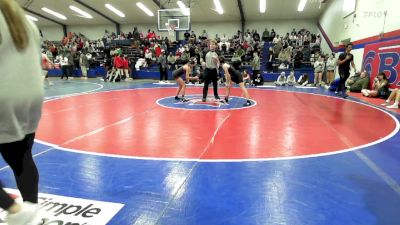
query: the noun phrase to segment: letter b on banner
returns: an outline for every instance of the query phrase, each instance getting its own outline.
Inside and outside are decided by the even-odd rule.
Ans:
[[[393,52],[390,52],[386,53],[380,53],[379,56],[380,60],[379,71],[381,71],[385,72],[388,77],[390,85],[398,81],[398,71],[396,71],[396,68],[399,64],[399,53]]]
[[[370,79],[371,83],[375,77],[379,72],[383,72],[387,75],[391,89],[400,88],[400,39],[395,39],[397,40],[386,41],[374,44],[366,45],[364,49],[364,56],[363,69],[367,71],[371,75]]]

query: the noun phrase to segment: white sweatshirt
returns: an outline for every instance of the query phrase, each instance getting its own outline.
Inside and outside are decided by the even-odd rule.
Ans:
[[[29,43],[27,48],[20,52],[16,49],[7,24],[2,12],[0,10],[0,32],[2,37],[2,41],[0,45],[0,102],[0,143],[9,143],[22,140],[27,134],[34,133],[36,130],[40,119],[43,99],[43,82],[41,74],[41,65],[40,36],[38,30],[34,24],[26,19],[26,22],[28,31]]]

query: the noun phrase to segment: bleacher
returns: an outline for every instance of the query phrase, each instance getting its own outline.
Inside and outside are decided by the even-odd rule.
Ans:
[[[272,68],[267,68],[269,56],[269,48],[274,45],[270,42],[266,41],[259,52],[260,62],[260,69],[265,80],[266,81],[275,81],[281,72],[285,72],[288,75],[293,68],[297,79],[302,73],[308,73],[310,78],[313,79],[313,61],[316,60],[311,57],[312,53],[320,49],[315,48],[310,48],[308,45],[301,55],[300,64],[295,65],[296,47],[292,52],[290,66],[284,68],[280,66],[280,62],[276,59],[272,64]],[[111,40],[111,42],[106,43],[106,47],[112,50],[116,48],[121,48],[122,54],[127,56],[131,65],[131,76],[135,78],[142,78],[159,79],[159,67],[157,63],[153,62],[153,64],[145,68],[141,68],[138,72],[133,68],[138,59],[143,57],[143,53],[139,46],[136,46],[132,39],[128,39],[126,40]],[[100,51],[92,55],[90,70],[88,72],[88,76],[91,77],[104,76],[106,72],[104,68],[105,57],[104,56],[104,52]],[[245,54],[242,58],[241,66],[241,70],[246,70],[252,73],[252,68],[251,64],[252,60],[252,56],[248,55]],[[226,49],[224,52],[220,52],[225,58],[227,62],[231,62],[234,55],[233,52],[235,49],[234,50],[230,49]],[[169,45],[167,51],[175,53],[180,44],[187,44],[187,42],[183,40]],[[49,71],[49,76],[60,76],[62,71],[55,69]],[[81,72],[79,69],[75,69],[74,76],[81,76]],[[235,40],[232,39],[228,41],[232,44]],[[171,71],[169,71],[169,78],[171,79]],[[140,45],[144,44],[142,39]],[[162,41],[156,41],[160,43]]]

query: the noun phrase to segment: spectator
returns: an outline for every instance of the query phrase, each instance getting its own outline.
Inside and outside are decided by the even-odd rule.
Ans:
[[[73,58],[72,58],[70,53],[69,53],[67,49],[62,56],[60,57],[62,57],[60,62],[62,70],[62,74],[61,78],[62,80],[65,75],[67,81],[70,75],[71,77],[71,68],[69,67],[73,67]],[[71,60],[72,62],[70,62]]]
[[[307,85],[309,81],[308,82],[309,77],[308,74],[304,74],[300,76],[297,83],[302,86],[306,86]]]
[[[253,55],[252,65],[253,75],[255,75],[259,73],[260,73],[260,59],[257,52],[254,52]]]
[[[191,35],[190,34],[188,29],[184,34],[185,41],[188,42]]]
[[[139,31],[138,31],[137,27],[134,27],[133,34],[133,39],[136,46],[139,46],[140,40],[141,39],[140,36],[141,36]]]
[[[271,47],[270,46],[269,51],[268,57],[267,70],[270,72],[274,71],[273,70],[273,63],[275,60],[274,51],[273,53],[273,48]]]
[[[248,72],[246,71],[248,70],[244,70],[243,73],[243,78],[244,84],[249,86],[253,83],[252,82],[251,78]]]
[[[189,50],[187,46],[185,46],[185,49],[180,58],[181,60],[181,64],[185,64],[189,61],[190,57]]]
[[[322,84],[322,80],[323,72],[325,68],[324,56],[322,55],[320,55],[318,59],[314,64],[315,80],[315,86],[321,86]]]
[[[71,52],[71,50],[67,49],[67,53],[66,57],[68,58],[67,71],[68,75],[72,78],[69,79],[73,79],[74,71],[75,64],[74,61],[74,57]]]
[[[252,43],[253,40],[251,34],[249,33],[248,32],[244,38],[244,41],[248,43]]]
[[[231,59],[232,65],[235,69],[236,70],[240,71],[241,67],[241,65],[242,61],[240,56],[238,56],[235,52],[233,56]]]
[[[81,52],[80,56],[79,63],[82,73],[82,79],[87,79],[87,72],[89,68],[89,61],[85,53],[86,52]]]
[[[294,71],[291,71],[289,75],[290,76],[288,76],[286,81],[287,85],[292,86],[296,84],[296,79],[294,75]]]
[[[239,42],[240,44],[243,40],[243,36],[241,31],[239,30],[238,29],[236,36],[235,34],[236,38]]]
[[[124,75],[124,65],[123,60],[120,53],[117,53],[114,58],[114,62],[113,64],[115,69],[117,73],[116,76],[115,76],[113,81],[115,82],[116,79],[119,74],[121,80],[122,78],[123,73]]]
[[[168,42],[164,41],[163,41],[161,45],[161,49],[164,50],[165,53],[169,52],[168,51],[168,47],[166,43]]]
[[[321,42],[321,38],[319,34],[316,36],[316,39],[315,44],[319,46],[320,46]]]
[[[227,38],[225,34],[224,33],[221,39],[221,41],[222,42],[218,43],[219,47],[220,50],[224,52],[226,52],[230,47],[229,39]]]
[[[151,50],[149,49],[147,49],[145,53],[145,58],[147,67],[148,69],[151,65],[152,60],[153,56]]]
[[[275,85],[280,86],[285,86],[286,84],[286,79],[285,72],[281,72],[281,73],[278,77],[276,81],[275,82],[274,81]]]
[[[273,30],[275,29],[272,29],[270,35],[269,40],[271,43],[274,39],[276,35],[275,31]]]
[[[258,32],[256,31],[258,30],[255,30],[253,36],[254,41],[256,42],[260,41],[260,36]]]
[[[350,92],[361,92],[361,90],[366,89],[368,88],[369,82],[369,76],[367,72],[365,71],[364,71],[358,76],[350,77],[347,82],[348,87],[350,90]]]
[[[361,90],[361,92],[364,96],[369,97],[377,97],[386,98],[389,96],[388,81],[388,80],[385,73],[384,72],[380,72],[375,78],[372,86],[372,90],[364,89]]]
[[[206,31],[207,30],[203,30],[203,32],[201,36],[201,39],[205,40],[203,39],[208,39],[208,35]]]
[[[385,106],[388,108],[397,109],[399,108],[400,96],[400,89],[397,88],[393,90],[388,98],[384,103],[380,105]],[[392,105],[390,105],[391,101],[393,101],[394,99],[394,104]]]
[[[280,64],[279,69],[284,69],[288,68],[289,62],[289,56],[290,58],[289,54],[288,49],[285,49],[283,50],[279,53],[278,60],[281,65]]]
[[[353,59],[354,59],[353,55],[351,53],[353,46],[354,45],[350,43],[346,45],[346,51],[339,56],[338,61],[338,68],[341,81],[339,86],[337,92],[342,92],[342,96],[345,98],[347,97],[345,85],[345,83],[350,74],[350,64],[353,68],[355,72],[356,71],[355,66]],[[370,95],[367,89],[363,92],[368,96]],[[373,96],[374,95],[378,93],[372,92]]]
[[[142,58],[139,58],[136,63],[135,65],[135,69],[138,71],[140,70],[140,67],[148,67],[146,63],[146,59]]]
[[[160,83],[163,83],[163,80],[164,78],[167,83],[168,81],[168,65],[166,56],[164,51],[162,51],[160,57],[158,57],[158,61],[160,72]]]
[[[256,75],[254,81],[253,79],[253,84],[256,86],[260,86],[264,85],[264,80],[261,74],[260,73]]]
[[[274,36],[273,43],[274,44],[276,44],[281,42],[280,36],[278,35],[277,34],[275,38]]]
[[[127,39],[133,39],[133,35],[132,32],[129,32],[127,36]]]
[[[274,57],[277,58],[279,57],[279,53],[281,52],[283,48],[281,42],[278,42],[278,43],[274,45],[273,49]]]
[[[178,68],[177,67],[175,63],[176,63],[176,57],[171,53],[173,52],[170,52],[167,58],[168,64],[169,65],[169,69],[171,69],[172,66],[174,70]]]
[[[158,58],[161,54],[162,49],[161,48],[157,43],[155,46],[155,51],[154,49],[156,58]]]
[[[124,74],[123,79],[126,80],[131,80],[129,72],[130,66],[129,60],[127,56],[128,55],[124,55],[122,59],[123,65]]]
[[[301,66],[302,61],[303,57],[302,48],[301,46],[296,52],[294,58],[294,68],[300,68]]]
[[[97,48],[101,48],[100,49],[105,47],[103,41],[100,39],[98,39],[96,46],[97,44]]]
[[[0,6],[0,45],[2,50],[0,60],[1,75],[0,78],[0,93],[1,99],[0,116],[0,150],[5,162],[9,165],[14,175],[17,186],[23,199],[23,203],[18,203],[7,193],[2,189],[2,185],[0,182],[0,207],[8,212],[4,222],[9,225],[34,224],[34,219],[37,215],[38,211],[38,194],[39,174],[35,163],[32,156],[32,146],[34,142],[35,133],[42,113],[43,94],[43,82],[41,76],[41,67],[39,62],[41,61],[40,46],[40,36],[39,31],[35,25],[26,19],[25,13],[16,1],[1,1]]]
[[[196,41],[196,35],[194,31],[191,31],[191,34],[189,39],[192,44],[194,44]]]
[[[268,41],[269,39],[269,32],[267,28],[265,28],[265,30],[262,35],[262,40],[264,41]]]
[[[146,39],[150,40],[152,36],[151,31],[152,30],[148,29],[146,37]]]
[[[327,74],[326,79],[328,86],[334,79],[335,73],[335,69],[337,64],[337,60],[334,53],[332,53],[329,57],[326,64],[326,68]]]

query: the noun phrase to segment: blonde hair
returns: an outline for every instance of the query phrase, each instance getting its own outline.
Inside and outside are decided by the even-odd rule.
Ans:
[[[19,5],[15,0],[0,0],[0,8],[5,18],[13,40],[15,46],[18,51],[22,51],[28,46],[29,40],[27,29],[27,21],[24,13],[22,9]],[[0,45],[2,41],[1,33],[0,34]]]
[[[210,44],[213,43],[216,45],[218,44],[216,40],[215,39],[211,39],[210,42]]]

